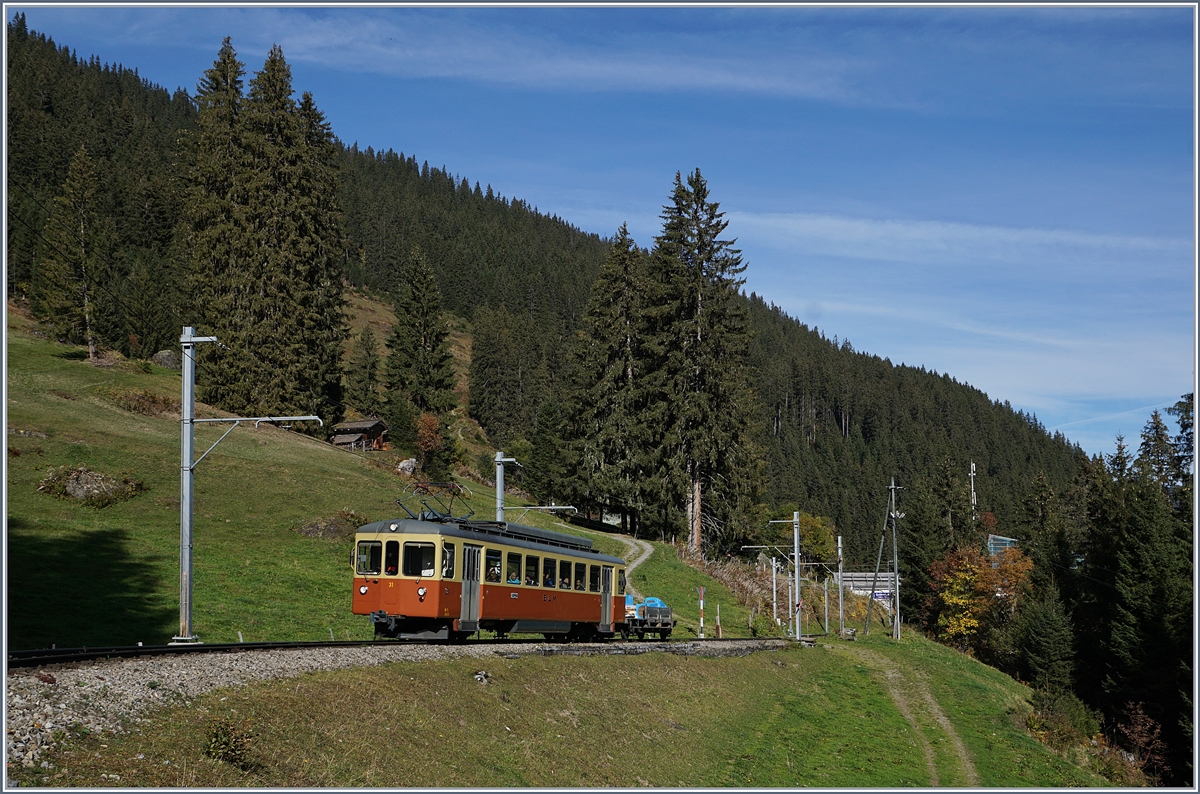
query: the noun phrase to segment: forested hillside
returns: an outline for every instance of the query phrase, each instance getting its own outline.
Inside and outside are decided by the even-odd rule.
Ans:
[[[964,533],[971,516],[969,485],[970,462],[976,463],[977,514],[992,513],[997,534],[1012,533],[1022,498],[1033,473],[1043,472],[1056,489],[1069,486],[1087,456],[1060,433],[1049,434],[1033,417],[950,377],[853,350],[849,341],[838,343],[797,322],[759,296],[751,295],[749,315],[754,338],[751,349],[767,439],[769,491],[775,503],[794,503],[806,511],[831,517],[850,539],[847,554],[855,565],[872,564],[892,476],[905,490],[900,498],[905,510],[920,504],[949,519]]]
[[[180,282],[172,261],[172,236],[181,208],[176,162],[178,132],[194,126],[197,110],[185,91],[170,92],[141,78],[135,70],[79,56],[38,33],[27,30],[23,15],[17,15],[7,28],[8,191],[7,294],[34,298],[35,304],[45,290],[39,263],[51,252],[41,236],[55,198],[62,193],[71,159],[83,147],[93,163],[98,244],[103,250],[100,269],[92,275],[103,287],[95,291],[104,344],[140,358],[164,348],[176,346],[179,334],[178,303]]]

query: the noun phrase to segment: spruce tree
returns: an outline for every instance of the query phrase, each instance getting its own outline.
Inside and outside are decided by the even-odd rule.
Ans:
[[[744,304],[738,300],[745,266],[733,241],[720,238],[728,225],[717,203],[709,200],[707,185],[698,168],[685,182],[677,172],[670,203],[662,208],[663,229],[652,252],[646,316],[649,326],[644,347],[649,361],[647,384],[653,393],[644,419],[662,435],[655,475],[669,497],[686,511],[689,546],[698,552],[703,548],[705,518],[709,534],[729,543],[734,515],[748,507],[761,464],[751,438],[755,402],[746,360],[748,339]],[[704,494],[722,497],[704,502]]]
[[[96,176],[85,147],[80,146],[72,160],[61,194],[55,198],[44,232],[44,254],[34,282],[34,311],[39,318],[50,326],[56,338],[70,342],[82,342],[88,346],[90,359],[95,359],[97,348],[96,325],[97,284],[103,264],[103,240],[95,206]]]
[[[427,259],[419,247],[414,247],[411,252],[405,280],[397,286],[399,295],[395,306],[396,322],[387,340],[389,350],[385,378],[389,390],[402,393],[420,411],[438,415],[450,411],[454,404],[455,376],[448,338],[449,334],[446,322],[442,315],[440,293]]]
[[[215,63],[198,86],[199,129],[192,139],[188,231],[197,313],[225,347],[202,346],[205,376],[200,379],[201,398],[235,412],[274,415],[293,413],[316,414],[332,425],[341,415],[340,345],[346,334],[339,260],[342,242],[337,209],[333,135],[308,95],[299,107],[292,97],[291,72],[278,45],[274,47],[243,98],[241,91],[242,68],[227,38]]]
[[[644,333],[642,310],[646,281],[647,253],[637,247],[623,223],[616,235],[591,295],[577,351],[580,384],[575,400],[574,432],[577,438],[584,495],[635,517],[642,510],[647,494],[645,478],[653,433],[643,422],[647,390],[642,382],[645,364],[642,348]]]
[[[345,402],[367,416],[379,416],[380,404],[378,392],[378,374],[380,359],[373,334],[368,324],[354,342],[346,375]]]

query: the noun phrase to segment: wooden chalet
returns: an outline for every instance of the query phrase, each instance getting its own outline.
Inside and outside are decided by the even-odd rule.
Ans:
[[[387,427],[383,421],[378,419],[367,419],[358,421],[344,422],[334,425],[334,434],[330,442],[339,447],[350,450],[384,450],[384,437],[387,431]]]

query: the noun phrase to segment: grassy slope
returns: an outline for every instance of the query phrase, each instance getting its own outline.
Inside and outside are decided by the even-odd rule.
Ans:
[[[330,672],[210,693],[185,706],[158,713],[123,737],[82,737],[49,757],[55,769],[17,772],[26,783],[39,782],[44,773],[52,785],[104,785],[99,774],[120,774],[121,785],[258,786],[747,786],[892,787],[929,785],[930,776],[911,727],[896,709],[880,677],[849,649],[820,646],[722,659],[653,654],[630,657],[520,657],[391,664],[376,668]],[[943,707],[971,750],[982,786],[1101,786],[1102,781],[1052,755],[1020,730],[1021,686],[994,678],[966,658],[960,665],[922,639],[909,637],[897,648],[881,636],[859,646],[910,664],[919,661],[931,677],[953,673],[962,680],[937,692]],[[249,772],[202,757],[210,721],[219,716],[250,726],[255,735]],[[937,768],[943,785],[961,783],[953,757],[939,751]],[[482,667],[493,677],[485,686],[472,677]]]
[[[179,530],[179,419],[143,416],[121,409],[104,395],[112,390],[140,389],[179,399],[180,374],[156,367],[148,374],[125,362],[105,370],[81,360],[81,350],[32,336],[28,320],[10,310],[8,342],[8,427],[45,434],[46,438],[8,435],[7,629],[10,648],[166,642],[177,630]],[[195,631],[206,641],[236,641],[238,630],[248,640],[328,638],[331,628],[339,638],[366,638],[366,620],[349,614],[348,576],[351,542],[305,538],[296,531],[303,522],[349,509],[374,520],[402,514],[395,504],[404,482],[387,468],[295,433],[243,424],[197,466],[194,499]],[[146,493],[99,510],[40,494],[36,488],[49,468],[79,463],[110,475],[129,475],[145,482]],[[198,456],[219,438],[226,425],[199,426],[195,437]],[[494,496],[478,485],[474,507],[483,516],[494,510]],[[530,521],[546,524],[550,519],[531,514]],[[200,415],[220,415],[201,405]]]

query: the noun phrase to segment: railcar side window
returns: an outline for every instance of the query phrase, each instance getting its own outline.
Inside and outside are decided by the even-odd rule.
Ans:
[[[455,544],[443,542],[442,572],[442,577],[446,579],[453,579],[455,574]]]
[[[571,589],[571,575],[572,565],[570,561],[564,560],[560,562],[560,589]]]
[[[356,572],[361,575],[379,575],[382,556],[382,543],[378,541],[360,541],[357,547],[357,559]]]
[[[587,573],[586,568],[588,567],[583,563],[575,563],[575,573],[574,590],[581,591],[585,590],[585,581]]]
[[[404,547],[403,574],[407,576],[430,577],[435,575],[435,548],[433,543],[425,543],[405,542]]]
[[[507,557],[507,561],[505,581],[508,584],[513,584],[517,585],[521,584],[521,554],[510,552]]]
[[[486,581],[497,583],[501,582],[501,551],[489,548],[486,552]]]
[[[545,558],[544,562],[543,587],[552,588],[556,587],[556,578],[555,578],[557,562],[551,558]]]
[[[600,592],[600,566],[593,565],[590,566],[589,589],[592,592]]]
[[[539,558],[528,554],[525,559],[525,585],[536,587],[539,583]]]
[[[625,569],[620,569],[618,573],[618,595],[625,595],[626,586]]]
[[[387,541],[385,548],[385,573],[388,575],[395,575],[398,573],[399,551],[399,541]]]

